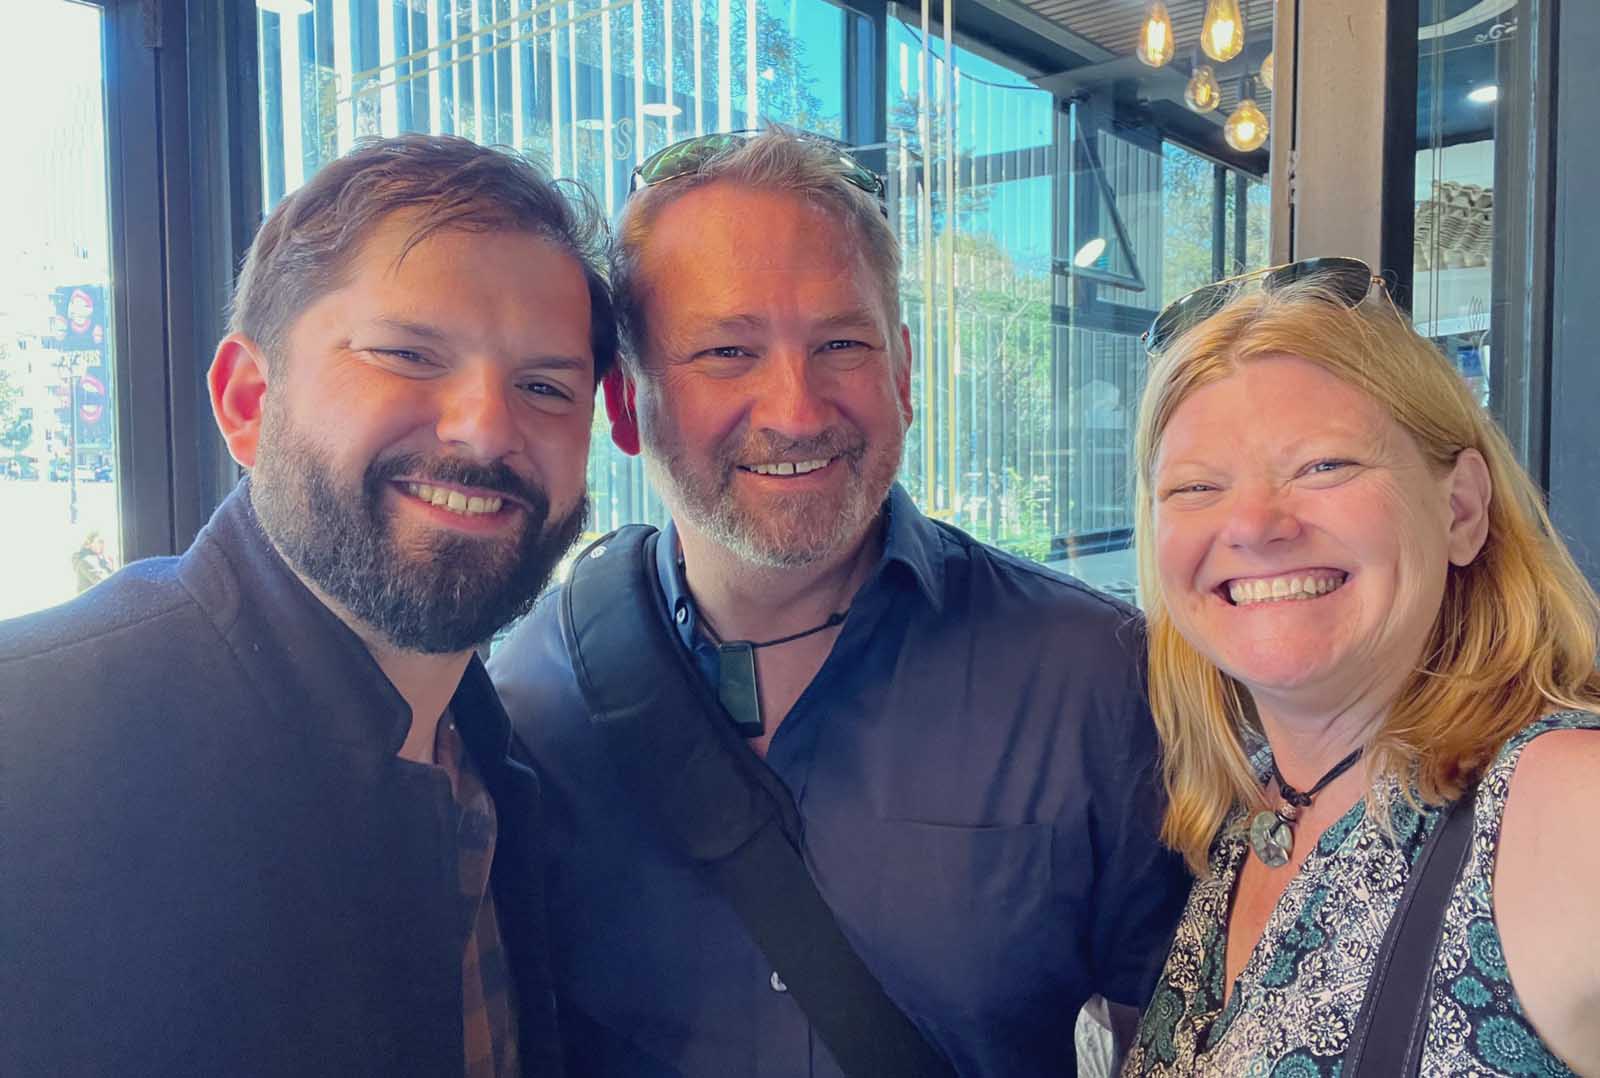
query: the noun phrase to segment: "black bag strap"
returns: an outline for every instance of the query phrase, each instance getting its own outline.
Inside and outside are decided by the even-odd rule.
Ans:
[[[577,557],[560,601],[562,631],[582,695],[627,789],[637,793],[641,807],[674,847],[701,865],[709,881],[727,899],[844,1072],[856,1078],[955,1078],[955,1071],[889,997],[844,936],[795,846],[800,826],[791,795],[780,779],[751,753],[664,615],[666,605],[655,564],[656,529],[632,524],[597,541]]]
[[[1341,1071],[1350,1078],[1408,1078],[1419,1073],[1430,999],[1430,978],[1443,929],[1444,911],[1470,849],[1476,790],[1467,791],[1451,805],[1420,851],[1380,948]]]

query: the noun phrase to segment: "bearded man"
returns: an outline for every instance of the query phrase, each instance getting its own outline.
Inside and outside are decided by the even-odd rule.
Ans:
[[[661,628],[729,714],[652,714],[654,724],[733,720],[745,741],[731,744],[732,758],[792,803],[785,834],[841,931],[889,999],[962,1078],[1074,1074],[1074,1018],[1092,993],[1138,1008],[1152,986],[1189,883],[1180,864],[1158,846],[1155,731],[1142,693],[1138,615],[1110,598],[925,517],[895,480],[911,415],[911,344],[898,305],[899,252],[879,201],[879,178],[828,141],[774,132],[706,136],[670,147],[641,165],[620,223],[612,279],[626,350],[604,389],[616,444],[643,457],[670,516],[636,594],[654,595]],[[750,903],[726,899],[733,842],[697,859],[662,838],[661,818],[694,796],[705,753],[655,809],[616,765],[615,722],[592,722],[560,611],[575,585],[543,602],[494,654],[488,667],[547,787],[552,955],[571,1072],[613,1078],[839,1078],[841,1049],[871,1055],[825,1007],[847,993],[800,979],[763,948],[802,925],[757,922]],[[736,818],[736,787],[706,817]],[[791,911],[794,893],[777,888],[769,907]]]
[[[473,648],[528,607],[583,526],[585,467],[595,388],[616,353],[596,216],[524,160],[453,138],[406,136],[363,144],[282,201],[263,225],[238,278],[231,324],[208,373],[214,416],[233,457],[250,472],[182,557],[135,563],[70,604],[0,625],[0,726],[4,732],[4,988],[0,1003],[0,1072],[10,1075],[559,1075],[543,917],[539,784],[511,754],[509,724]]]

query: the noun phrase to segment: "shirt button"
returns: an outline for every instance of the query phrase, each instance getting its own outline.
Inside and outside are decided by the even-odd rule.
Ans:
[[[687,604],[680,600],[676,607],[675,618],[678,624],[686,624],[689,614]]]
[[[771,973],[770,980],[771,987],[775,992],[784,993],[788,991],[787,986],[775,970]]]

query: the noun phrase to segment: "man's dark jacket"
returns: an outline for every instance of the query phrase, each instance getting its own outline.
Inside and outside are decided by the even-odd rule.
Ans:
[[[0,625],[0,1075],[438,1077],[463,1073],[462,962],[466,929],[446,777],[441,770],[397,759],[411,713],[364,647],[290,572],[260,531],[244,484],[234,492],[184,556],[135,564],[66,605]],[[559,1075],[536,846],[540,797],[534,773],[507,758],[509,727],[482,666],[474,658],[451,702],[452,714],[497,806],[499,832],[491,879],[509,964],[517,973],[522,1058],[527,1075]]]

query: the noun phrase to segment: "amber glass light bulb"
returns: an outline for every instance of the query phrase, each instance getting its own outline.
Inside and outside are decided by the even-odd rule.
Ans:
[[[1249,152],[1259,149],[1266,141],[1269,131],[1267,118],[1255,103],[1248,87],[1239,104],[1225,121],[1224,136],[1229,146],[1241,152]]]
[[[1260,85],[1269,93],[1273,91],[1273,80],[1275,72],[1274,53],[1269,53],[1262,63],[1258,75]]]
[[[1151,0],[1147,7],[1144,21],[1141,27],[1137,56],[1145,64],[1152,67],[1161,67],[1168,63],[1174,55],[1174,33],[1169,13],[1163,0]]]
[[[1196,66],[1185,88],[1185,100],[1189,108],[1200,113],[1210,112],[1218,107],[1221,97],[1221,91],[1213,69],[1210,65],[1201,64]]]
[[[1208,0],[1201,31],[1201,46],[1206,55],[1218,62],[1226,62],[1237,56],[1243,50],[1245,35],[1245,26],[1238,0]]]

